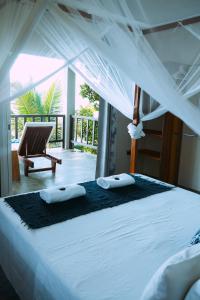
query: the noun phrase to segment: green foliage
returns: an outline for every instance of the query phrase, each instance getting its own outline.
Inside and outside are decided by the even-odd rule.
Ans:
[[[43,97],[34,89],[26,93],[18,98],[15,103],[15,113],[18,114],[29,115],[33,115],[56,114],[60,112],[61,88],[54,83],[52,83],[50,87],[46,93]],[[18,128],[19,138],[21,135],[23,130],[24,124],[23,118],[18,118]],[[14,138],[15,136],[15,129],[14,131],[15,125],[13,118],[11,121],[11,137]],[[62,125],[58,123],[58,130],[57,135],[58,139],[61,139],[62,133]],[[20,84],[16,83],[13,87],[16,91],[18,87],[21,88]],[[52,135],[52,139],[55,139],[55,129]],[[32,118],[27,118],[27,121],[32,121]],[[35,118],[35,121],[40,121],[40,118]],[[48,118],[44,118],[44,121],[48,121]],[[57,145],[50,144],[52,147]],[[55,121],[53,118],[51,121]]]
[[[75,145],[74,148],[83,152],[85,152],[97,155],[97,150],[95,149],[93,149],[89,147],[79,145]]]
[[[94,119],[78,119],[75,126],[74,127],[73,137],[75,137],[75,139],[78,143],[80,142],[84,144],[85,144],[84,149],[88,148],[87,147],[87,145],[92,145],[97,146],[98,144],[98,122],[93,120]],[[88,147],[89,148],[92,150],[92,148]],[[94,132],[94,136],[93,138],[93,134]],[[94,152],[89,151],[92,153]],[[76,145],[75,147],[77,147]]]
[[[92,105],[96,111],[99,111],[99,104],[100,96],[92,89],[85,83],[79,87],[81,88],[80,92],[80,95],[84,98],[88,99],[89,101]]]
[[[18,114],[54,114],[59,113],[60,109],[61,89],[54,83],[52,83],[52,84],[47,92],[42,99],[41,95],[35,90],[32,90],[21,96],[16,100],[16,109]]]
[[[86,107],[81,106],[79,110],[78,112],[77,110],[77,114],[81,116],[83,116],[92,117],[95,111],[93,107],[89,106],[84,106]]]
[[[21,96],[16,100],[16,108],[19,114],[40,114],[42,110],[42,106],[41,99],[39,95],[36,91],[32,90]]]
[[[60,102],[61,94],[61,90],[54,82],[50,87],[45,96],[43,104],[44,108],[45,114],[49,114],[54,113],[54,114],[59,113],[60,109]]]
[[[89,120],[87,119],[81,121],[80,118],[76,125],[76,136],[77,142],[80,142],[91,145],[92,145],[93,142],[95,146],[96,145],[98,144],[98,122],[94,122],[94,129],[93,127],[93,120]],[[83,107],[82,105],[79,110],[75,113],[80,116],[93,117],[95,112],[100,110],[99,109],[99,104],[100,96],[94,91],[86,84],[84,84],[79,87],[81,88],[80,93],[81,97],[89,99],[90,105]],[[87,146],[79,145],[75,145],[75,148],[85,152],[88,152],[93,154],[97,154],[97,150]],[[93,136],[93,131],[94,130],[94,139]],[[82,130],[82,135],[81,133]]]

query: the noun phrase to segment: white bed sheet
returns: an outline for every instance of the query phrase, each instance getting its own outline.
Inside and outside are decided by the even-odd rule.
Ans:
[[[28,230],[21,221],[18,215],[4,202],[0,200],[0,262],[8,277],[22,299],[31,300],[31,299],[74,300],[139,300],[143,290],[151,277],[156,270],[167,258],[188,245],[193,235],[200,227],[200,196],[188,191],[176,187],[170,191],[151,196],[143,199],[130,202],[110,209],[106,209],[51,226],[36,230]]]

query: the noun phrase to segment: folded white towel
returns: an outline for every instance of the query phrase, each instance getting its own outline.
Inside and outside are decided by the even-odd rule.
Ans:
[[[101,187],[105,189],[107,189],[121,187],[133,184],[135,183],[135,179],[132,176],[125,173],[122,173],[122,174],[110,176],[108,177],[101,177],[97,179],[97,184]]]
[[[84,187],[80,185],[76,184],[73,184],[69,185],[51,188],[40,191],[40,195],[41,199],[45,201],[46,203],[51,204],[49,203],[61,202],[74,198],[82,196],[86,194],[86,191]]]

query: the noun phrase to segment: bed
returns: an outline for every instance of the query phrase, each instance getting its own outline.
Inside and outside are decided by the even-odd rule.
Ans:
[[[92,213],[50,226],[35,230],[29,230],[21,221],[19,217],[4,201],[0,201],[0,239],[1,243],[0,258],[0,263],[10,281],[22,299],[79,300],[122,300],[139,300],[146,285],[159,266],[169,257],[188,245],[193,235],[200,227],[200,195],[178,188],[172,190],[111,208]]]

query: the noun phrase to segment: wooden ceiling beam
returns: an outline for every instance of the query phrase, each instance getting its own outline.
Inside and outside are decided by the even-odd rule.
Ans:
[[[184,19],[166,24],[161,25],[145,29],[142,30],[143,34],[148,34],[162,31],[172,29],[177,27],[181,27],[183,25],[191,25],[200,22],[200,16],[195,16],[197,17],[193,17]],[[67,6],[62,4],[58,4],[58,7],[63,11],[67,13],[69,13],[74,10],[72,8],[68,8]],[[89,20],[93,19],[92,18],[92,15],[84,11],[80,10],[78,10],[81,16]],[[132,32],[133,30],[131,26],[129,25],[128,24],[128,29]]]
[[[70,8],[65,5],[61,4],[58,4],[58,7],[63,11],[67,13],[72,13],[70,12],[76,11],[76,9]],[[92,18],[92,15],[86,12],[81,10],[77,10],[80,15],[85,18],[89,20],[93,19]]]
[[[183,26],[195,24],[200,22],[200,16],[196,16],[196,17],[189,18],[174,22],[157,26],[151,28],[143,29],[143,34],[148,34],[162,31],[176,28],[177,27],[181,27],[183,24]]]

